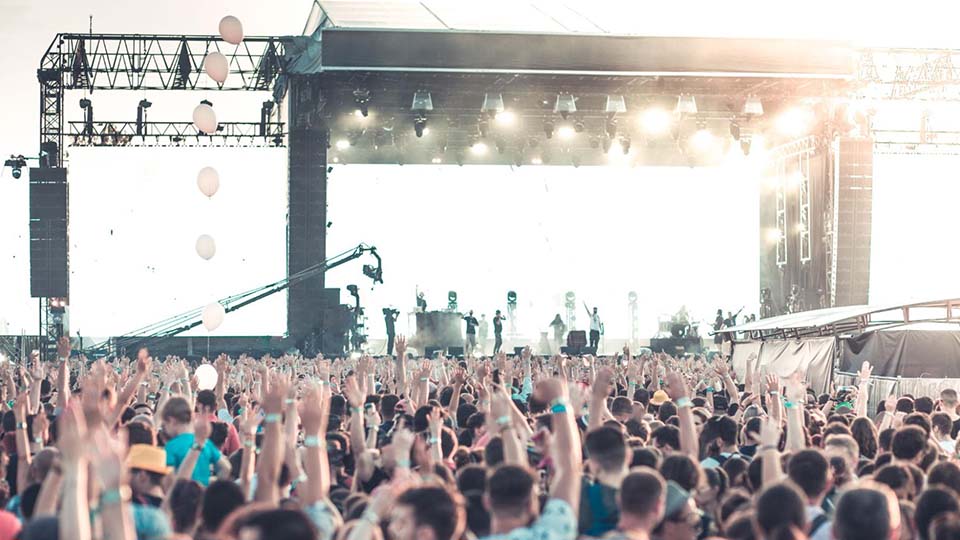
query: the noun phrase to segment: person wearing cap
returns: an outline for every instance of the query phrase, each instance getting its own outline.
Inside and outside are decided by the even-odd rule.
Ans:
[[[135,444],[130,446],[127,458],[127,465],[130,471],[130,484],[133,501],[145,506],[161,507],[164,497],[164,493],[162,485],[164,477],[172,471],[172,467],[166,465],[166,451],[162,448],[145,444]]]
[[[673,481],[667,481],[666,500],[662,519],[653,532],[653,538],[660,540],[695,540],[699,536],[702,521],[700,512],[697,508],[694,499],[689,492],[685,490]]]

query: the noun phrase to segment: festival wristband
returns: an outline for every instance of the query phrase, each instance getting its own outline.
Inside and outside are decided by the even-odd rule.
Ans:
[[[16,425],[16,429],[19,430],[26,430],[27,428],[27,423],[25,422],[17,422]]]
[[[500,425],[507,425],[512,423],[510,416],[506,415],[505,415],[496,419],[496,423]]]
[[[784,407],[788,409],[790,409],[794,407],[794,402],[790,401],[785,399],[783,402]]]
[[[130,488],[127,486],[122,486],[118,488],[107,490],[101,494],[100,501],[101,506],[120,504],[129,500],[130,498]]]
[[[409,469],[411,464],[410,460],[408,459],[397,459],[396,462],[396,466],[400,468],[404,468]]]
[[[768,392],[770,396],[778,396],[779,394],[779,392],[777,391],[771,391],[769,392]]]
[[[282,420],[282,415],[278,413],[271,413],[265,415],[263,421],[265,423],[278,423]]]
[[[692,400],[688,397],[681,397],[676,400],[676,405],[678,409],[681,408],[692,407]]]
[[[362,513],[361,519],[367,522],[373,525],[378,525],[381,521],[379,517],[376,512],[369,508]]]
[[[714,387],[710,386],[705,389],[705,393],[715,393],[715,391]]]
[[[318,436],[314,435],[304,436],[304,446],[308,448],[320,447],[320,440]]]
[[[569,411],[569,403],[562,401],[557,400],[550,406],[551,413],[555,414],[566,413]]]

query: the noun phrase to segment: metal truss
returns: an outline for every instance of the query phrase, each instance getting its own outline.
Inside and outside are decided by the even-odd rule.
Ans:
[[[798,236],[799,248],[799,259],[802,264],[806,264],[810,262],[812,258],[811,250],[810,231],[811,224],[810,213],[810,188],[809,153],[805,153],[798,156],[799,188],[798,206],[799,224]]]
[[[861,97],[885,99],[943,100],[960,100],[960,50],[942,49],[868,49],[860,51],[857,72]]]
[[[192,122],[141,122],[127,121],[86,123],[82,121],[73,121],[68,124],[69,141],[72,146],[85,147],[189,147],[197,146],[236,147],[285,147],[286,143],[283,122],[221,122],[216,133],[208,134],[200,132]]]

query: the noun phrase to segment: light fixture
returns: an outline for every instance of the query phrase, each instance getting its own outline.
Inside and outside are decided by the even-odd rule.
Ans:
[[[138,105],[136,123],[136,134],[142,136],[144,133],[144,124],[146,121],[146,110],[152,106],[152,103],[146,99],[141,99]],[[263,118],[263,112],[261,118],[261,135],[265,135],[265,130]]]
[[[489,132],[489,123],[485,115],[480,117],[478,121],[478,130],[481,138],[486,138]]]
[[[4,161],[4,167],[10,167],[12,175],[14,179],[19,179],[22,174],[22,169],[27,166],[26,159],[23,155],[11,155],[10,158]]]
[[[598,149],[600,146],[600,139],[594,136],[590,138],[590,142],[589,143],[591,148],[594,149]]]
[[[433,111],[432,97],[430,92],[422,91],[416,91],[414,94],[411,106],[411,110],[417,112]]]
[[[530,162],[534,165],[540,165],[543,163],[541,158],[534,156],[536,157],[532,157]]]
[[[483,103],[480,111],[490,116],[496,115],[504,110],[504,104],[502,94],[496,93],[485,93]]]
[[[808,133],[812,123],[811,113],[806,109],[802,107],[791,107],[784,111],[777,117],[776,124],[777,129],[781,134],[792,137],[799,137]]]
[[[574,137],[576,133],[575,129],[573,127],[566,125],[559,127],[557,131],[558,136],[562,139],[570,139]]]
[[[420,138],[424,135],[426,131],[427,119],[424,114],[420,113],[415,117],[414,122],[414,128],[416,137]]]
[[[644,110],[641,116],[641,127],[644,133],[650,136],[657,136],[665,134],[669,129],[671,125],[671,118],[669,113],[664,109],[657,107],[652,107]]]
[[[575,97],[571,94],[559,94],[556,99],[554,109],[554,113],[559,113],[564,120],[567,120],[568,115],[577,111],[575,100]]]
[[[606,99],[605,110],[608,116],[612,118],[616,113],[624,113],[627,111],[624,95],[608,95]]]
[[[675,112],[679,114],[696,114],[698,110],[695,97],[691,95],[679,94]]]
[[[554,124],[552,120],[546,119],[543,124],[543,130],[546,138],[551,139],[553,135],[554,129]]]
[[[583,132],[584,128],[585,128],[584,123],[580,120],[576,120],[573,125],[575,133],[579,133]]]
[[[507,110],[498,112],[495,116],[495,120],[498,125],[505,126],[509,126],[514,124],[516,120],[516,115],[514,112]]]
[[[605,123],[605,131],[608,137],[615,137],[617,133],[618,127],[618,121],[614,118],[609,118]]]
[[[434,164],[441,164],[443,161],[444,160],[440,157],[435,157],[430,161]]]
[[[365,133],[365,130],[361,129],[357,129],[349,132],[347,139],[350,146],[357,146],[361,139]]]
[[[764,114],[764,111],[761,100],[755,96],[748,96],[745,101],[742,111],[744,114],[758,116]]]
[[[351,144],[349,140],[345,139],[340,139],[336,141],[336,148],[339,150],[345,150],[350,148]]]
[[[369,103],[371,95],[369,89],[359,88],[353,91],[354,102],[355,102],[362,117],[367,117],[369,113]]]
[[[478,141],[471,145],[470,149],[473,154],[479,156],[486,155],[488,151],[487,145],[481,141]]]
[[[353,115],[358,118],[362,118],[366,116],[361,110],[362,109],[355,109]]]
[[[731,135],[735,141],[740,141],[741,137],[741,133],[740,126],[736,118],[731,118],[730,122],[729,129]]]

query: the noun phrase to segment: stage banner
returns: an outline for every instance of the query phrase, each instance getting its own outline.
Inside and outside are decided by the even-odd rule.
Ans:
[[[738,382],[743,382],[746,374],[746,368],[748,360],[755,363],[760,354],[761,342],[737,342],[733,348],[732,361],[732,366]],[[724,342],[725,345],[730,342]]]
[[[819,394],[828,391],[832,375],[835,349],[835,340],[831,337],[810,339],[798,340],[772,340],[763,342],[760,351],[760,363],[761,369],[766,368],[767,373],[773,373],[782,378],[788,377],[793,373],[799,370],[804,376],[810,388]]]
[[[960,378],[960,363],[949,360],[960,357],[960,332],[929,330],[893,330],[866,333],[843,340],[839,371],[856,373],[865,359],[873,365],[873,375],[885,377],[922,378]]]

